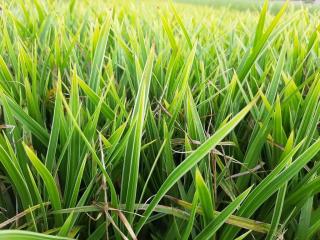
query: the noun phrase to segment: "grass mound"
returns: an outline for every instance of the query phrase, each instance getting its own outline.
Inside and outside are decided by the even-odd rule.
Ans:
[[[260,11],[241,12],[227,8],[214,9],[199,5],[146,2],[137,3],[94,1],[17,0],[3,2],[0,19],[0,188],[0,239],[223,239],[299,239],[318,239],[320,225],[319,190],[319,152],[320,148],[319,127],[320,110],[319,41],[318,13],[303,9],[292,9],[286,2],[276,14],[269,14],[267,0]]]

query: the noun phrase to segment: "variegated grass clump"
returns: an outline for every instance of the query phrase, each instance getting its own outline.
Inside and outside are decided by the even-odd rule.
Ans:
[[[275,15],[268,13],[268,0],[258,10],[245,12],[230,9],[168,2],[116,2],[73,0],[68,1],[48,0],[6,1],[2,5],[0,24],[0,129],[0,239],[222,239],[318,239],[320,226],[319,126],[320,110],[319,41],[318,12],[302,8],[294,9],[286,2]]]

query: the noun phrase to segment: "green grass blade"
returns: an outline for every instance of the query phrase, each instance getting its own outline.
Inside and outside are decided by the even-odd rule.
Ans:
[[[224,209],[219,216],[212,220],[210,222],[201,232],[195,239],[197,240],[201,240],[208,239],[214,235],[217,231],[225,222],[230,216],[234,211],[236,211],[239,206],[247,196],[251,190],[252,187],[250,187],[241,194]]]
[[[203,179],[199,170],[200,169],[196,169],[195,179],[196,181],[196,186],[199,197],[200,203],[204,214],[205,224],[208,224],[213,218],[214,220],[214,216],[213,214],[214,210],[210,193]]]
[[[28,240],[70,240],[73,238],[67,238],[59,236],[55,236],[38,233],[33,232],[29,231],[15,230],[4,230],[0,231],[0,239],[3,240],[19,240],[23,239]]]
[[[31,148],[24,144],[25,151],[29,158],[32,164],[40,175],[46,187],[46,189],[48,193],[49,198],[54,209],[55,210],[60,210],[62,207],[59,191],[57,187],[56,183],[52,176],[48,170],[45,166],[38,158]],[[62,216],[57,214],[56,219],[56,224],[61,226],[62,222]]]
[[[141,82],[139,89],[132,116],[132,119],[135,119],[134,124],[134,128],[132,133],[130,137],[126,148],[125,161],[123,171],[121,195],[122,200],[126,202],[127,210],[131,212],[133,211],[136,198],[138,182],[140,155],[141,145],[142,131],[144,123],[146,108],[147,108],[149,91],[153,65],[154,57],[154,51],[153,47],[150,51],[145,67],[142,77]],[[132,215],[128,217],[130,222],[133,220]]]

